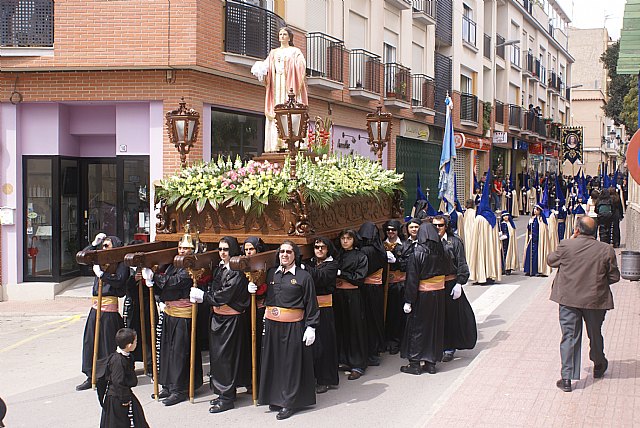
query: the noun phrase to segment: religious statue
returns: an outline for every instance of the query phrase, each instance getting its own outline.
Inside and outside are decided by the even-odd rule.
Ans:
[[[285,103],[290,89],[295,93],[298,102],[308,104],[307,90],[305,78],[306,74],[306,62],[301,50],[293,45],[293,33],[288,27],[284,27],[279,30],[280,47],[271,50],[267,58],[263,61],[256,62],[250,71],[266,86],[265,107],[265,114],[266,118],[264,152],[276,152],[285,147],[284,141],[279,140],[275,120],[274,107],[278,104]]]

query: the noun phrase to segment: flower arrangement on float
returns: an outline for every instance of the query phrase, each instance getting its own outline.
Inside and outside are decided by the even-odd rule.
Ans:
[[[311,203],[323,208],[344,197],[366,196],[378,199],[384,194],[391,195],[397,190],[404,192],[402,185],[403,175],[391,170],[387,170],[377,163],[359,155],[326,154],[313,158],[300,153],[296,159],[296,180],[290,180],[290,166],[289,157],[285,157],[284,166],[277,163],[251,161],[243,162],[238,156],[234,159],[221,157],[214,161],[190,166],[173,175],[162,180],[156,189],[157,198],[169,205],[175,204],[176,209],[185,211],[189,206],[195,206],[198,212],[202,212],[208,203],[214,210],[241,204],[245,212],[260,215],[268,204],[274,202],[286,204],[290,193],[300,188]]]

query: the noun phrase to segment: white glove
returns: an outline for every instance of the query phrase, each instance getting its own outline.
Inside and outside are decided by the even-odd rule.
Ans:
[[[190,302],[193,303],[202,303],[203,301],[204,291],[196,287],[192,287],[190,290]]]
[[[315,333],[315,328],[311,327],[307,327],[304,332],[303,337],[302,339],[306,346],[311,346],[315,341],[316,336]]]
[[[142,268],[141,272],[143,279],[147,280],[145,281],[153,280],[153,275],[154,275],[153,271],[149,268],[145,268]]]
[[[499,239],[501,240],[505,240],[509,237],[505,234],[500,233],[502,234],[499,235]]]
[[[108,236],[104,233],[98,233],[95,237],[92,243],[92,246],[96,247]]]
[[[305,265],[304,264],[300,264],[300,268],[304,270],[305,270]]]
[[[252,282],[249,282],[248,285],[248,291],[250,294],[254,294],[256,293],[258,288],[256,284]]]
[[[256,77],[257,77],[260,82],[263,82],[264,78],[268,72],[269,67],[268,64],[268,60],[264,60],[266,61],[258,61],[253,65],[251,69],[251,73]]]
[[[461,284],[456,284],[453,288],[451,294],[451,295],[455,301],[457,299],[461,296],[462,291],[462,287]]]
[[[403,307],[403,312],[407,314],[411,312],[412,308],[410,303],[405,303]]]
[[[159,302],[158,307],[160,312],[164,312],[166,305],[164,302]]]
[[[99,265],[93,265],[93,271],[96,276],[96,277],[100,278],[102,277],[104,273],[101,269]]]
[[[390,251],[387,251],[387,257],[388,263],[394,263],[396,262],[396,258],[394,254]]]
[[[337,271],[337,276],[340,276],[341,275],[341,271],[339,268]]]
[[[531,224],[533,224],[533,220],[535,219],[531,218],[530,218],[528,223]]]

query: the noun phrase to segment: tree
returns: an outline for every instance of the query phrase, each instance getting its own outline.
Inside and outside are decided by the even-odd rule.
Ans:
[[[627,94],[624,97],[622,110],[620,114],[621,121],[625,124],[627,133],[629,135],[633,135],[638,128],[638,81],[637,76],[631,76],[630,83]]]
[[[616,125],[624,124],[628,128],[631,126],[621,116],[623,109],[623,103],[625,96],[629,91],[630,87],[630,83],[633,79],[633,76],[627,75],[617,75],[617,65],[619,54],[619,40],[608,47],[606,51],[601,55],[600,59],[603,64],[603,68],[607,71],[608,76],[610,80],[608,86],[607,92],[608,100],[603,108],[605,115],[613,120]],[[637,117],[635,126],[637,128]]]

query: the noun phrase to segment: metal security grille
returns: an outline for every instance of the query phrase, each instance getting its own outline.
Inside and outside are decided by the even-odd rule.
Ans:
[[[396,160],[396,170],[400,173],[404,173],[404,185],[407,192],[404,203],[405,215],[409,215],[416,200],[416,174],[420,173],[421,186],[424,194],[427,195],[430,202],[437,209],[439,205],[438,197],[439,163],[441,152],[441,145],[420,140],[397,137]]]
[[[231,53],[259,58],[266,58],[270,50],[279,46],[278,33],[280,28],[287,25],[282,18],[268,10],[245,3],[227,1],[225,8],[225,51]]]
[[[469,197],[465,192],[467,188],[468,179],[467,175],[467,165],[468,151],[464,150],[457,150],[456,153],[457,157],[454,163],[454,172],[456,175],[456,186],[458,198],[462,206],[464,206],[465,199]]]
[[[0,0],[0,45],[3,47],[52,47],[54,40],[54,30],[53,26],[54,18],[54,7],[53,0]]]

